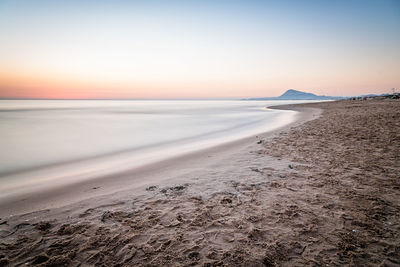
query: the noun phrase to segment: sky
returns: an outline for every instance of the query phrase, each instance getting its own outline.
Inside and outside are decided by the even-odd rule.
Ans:
[[[134,98],[138,99],[227,98],[278,96],[288,89],[295,89],[321,95],[346,96],[374,93],[391,93],[393,88],[400,92],[400,0],[330,0],[238,1],[234,0],[170,1],[166,0],[120,1],[56,1],[39,1],[0,0],[0,98]]]

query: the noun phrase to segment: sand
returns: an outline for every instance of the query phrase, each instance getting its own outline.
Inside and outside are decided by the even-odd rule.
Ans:
[[[288,106],[279,108],[303,110],[308,115],[289,128],[281,129],[279,135],[270,133],[225,146],[177,161],[161,164],[154,174],[150,170],[148,183],[125,190],[91,195],[91,191],[99,191],[110,179],[98,180],[100,189],[90,184],[81,185],[81,192],[94,197],[61,207],[11,216],[5,212],[0,221],[0,265],[79,266],[186,266],[190,265],[201,266],[340,266],[344,265],[365,266],[400,266],[400,152],[400,102],[391,100],[341,101]],[[129,179],[114,177],[125,186]],[[316,109],[324,111],[319,118]],[[156,178],[161,176],[170,177],[161,180]],[[126,177],[136,172],[120,175]],[[146,171],[140,173],[146,178]]]

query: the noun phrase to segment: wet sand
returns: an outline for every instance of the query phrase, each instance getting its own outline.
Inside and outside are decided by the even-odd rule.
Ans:
[[[363,266],[400,266],[400,120],[400,102],[388,100],[370,101],[341,101],[280,107],[290,109],[323,110],[322,116],[301,125],[293,125],[277,135],[265,134],[235,146],[208,152],[184,162],[178,173],[175,166],[158,169],[158,174],[172,178],[161,180],[149,180],[148,184],[107,195],[96,195],[92,198],[63,207],[2,218],[0,222],[0,265],[76,266],[80,265],[117,266],[244,266],[340,266],[344,265]],[[94,191],[102,189],[83,186],[81,190]]]
[[[91,199],[83,205],[91,206],[99,202],[108,202],[111,194],[116,193],[119,200],[124,194],[122,190],[126,190],[126,195],[140,195],[147,186],[163,183],[167,186],[173,183],[188,182],[194,175],[207,178],[210,174],[209,170],[219,169],[223,170],[230,162],[248,160],[248,151],[254,150],[254,140],[261,138],[269,138],[291,127],[301,124],[318,116],[322,112],[318,109],[304,108],[294,109],[300,111],[294,114],[294,119],[291,123],[271,131],[264,133],[258,137],[252,136],[205,149],[199,149],[193,148],[193,152],[177,155],[170,155],[168,159],[132,168],[123,167],[123,171],[116,169],[112,171],[107,170],[105,174],[87,177],[79,175],[70,179],[57,179],[46,183],[42,182],[37,185],[26,185],[15,192],[8,194],[0,194],[0,218],[46,209],[52,209],[61,207],[81,201]],[[68,168],[63,171],[69,172]]]

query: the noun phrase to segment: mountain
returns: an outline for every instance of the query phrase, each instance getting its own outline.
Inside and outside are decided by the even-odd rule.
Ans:
[[[309,100],[321,98],[315,94],[303,92],[292,89],[290,89],[285,92],[285,93],[278,97],[279,99],[286,100],[295,100],[299,99],[304,100]]]
[[[289,89],[279,97],[275,97],[257,98],[250,98],[245,100],[333,100],[342,99],[342,97],[323,96],[319,96],[311,93],[303,92],[297,90],[291,89]]]

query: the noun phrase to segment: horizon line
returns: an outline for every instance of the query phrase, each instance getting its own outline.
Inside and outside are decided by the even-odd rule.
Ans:
[[[250,100],[266,98],[271,98],[270,100],[284,100],[286,99],[271,99],[273,98],[278,98],[279,97],[262,96],[264,97],[257,96],[259,97],[225,97],[203,98],[54,98],[48,97],[50,98],[32,97],[0,97],[0,100],[106,100],[129,101],[142,101],[149,100],[147,101],[164,100],[221,100]],[[327,97],[348,98],[353,97],[372,96],[376,96],[387,95],[390,93],[376,94],[370,94],[366,94],[358,95],[336,96],[316,95],[322,97]]]

